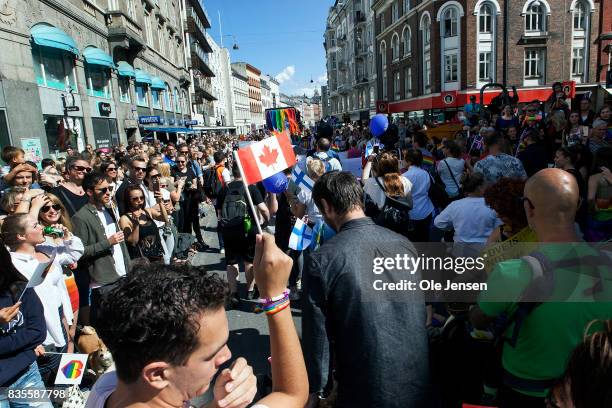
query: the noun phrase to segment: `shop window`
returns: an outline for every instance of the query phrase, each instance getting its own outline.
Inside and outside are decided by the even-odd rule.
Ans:
[[[78,148],[77,138],[81,137],[81,140],[84,140],[83,128],[81,118],[70,118],[66,119],[61,116],[47,115],[43,115],[43,119],[48,146],[50,152],[65,152],[67,147],[70,146],[74,149]]]
[[[52,88],[62,90],[66,90],[69,86],[76,92],[77,90],[74,71],[74,58],[73,54],[52,48],[46,47],[39,47],[35,45],[32,48],[33,64],[37,82],[39,86]]]

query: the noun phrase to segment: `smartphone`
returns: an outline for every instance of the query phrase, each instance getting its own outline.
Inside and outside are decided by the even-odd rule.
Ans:
[[[374,154],[378,154],[379,152],[379,147],[380,146],[377,145],[373,146],[373,152]]]
[[[154,178],[152,181],[152,185],[153,191],[158,192],[160,191],[160,187],[159,178]]]

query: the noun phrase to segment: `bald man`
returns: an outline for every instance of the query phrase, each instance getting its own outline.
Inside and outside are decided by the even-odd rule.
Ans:
[[[540,243],[537,254],[532,252],[529,260],[535,261],[536,266],[532,266],[526,259],[513,259],[498,263],[487,279],[488,290],[481,292],[478,305],[472,308],[471,319],[473,326],[480,329],[487,329],[501,315],[508,315],[504,336],[505,340],[502,354],[503,382],[498,395],[499,407],[542,408],[549,389],[564,371],[565,363],[572,351],[581,341],[586,327],[592,320],[609,319],[612,315],[612,291],[609,286],[612,281],[612,259],[579,241],[574,224],[575,215],[579,202],[578,187],[573,175],[559,169],[543,169],[527,181],[524,190],[523,204],[529,225],[535,232]],[[547,264],[554,279],[551,301],[539,298],[537,303],[519,302],[526,290],[534,288],[532,282],[538,263],[543,271]],[[604,277],[596,292],[593,277],[598,275]],[[597,260],[594,264],[585,265],[587,257]],[[519,331],[514,328],[517,321],[521,323]],[[571,296],[572,302],[562,300]]]

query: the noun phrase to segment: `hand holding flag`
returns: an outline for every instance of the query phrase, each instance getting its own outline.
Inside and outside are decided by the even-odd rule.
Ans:
[[[292,146],[288,131],[281,133],[275,131],[273,136],[256,143],[250,145],[237,151],[237,157],[239,164],[243,170],[243,179],[247,185],[253,184],[284,170],[289,167],[293,166],[296,162],[296,158]]]

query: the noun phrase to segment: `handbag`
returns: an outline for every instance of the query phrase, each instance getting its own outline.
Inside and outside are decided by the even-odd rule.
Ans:
[[[452,200],[456,200],[464,198],[465,196],[462,190],[462,189],[457,182],[453,172],[445,158],[443,161],[446,165],[450,173],[451,177],[457,188],[458,193],[457,196],[453,197]]]
[[[436,171],[435,173],[435,178],[428,173],[431,181],[430,186],[428,191],[428,195],[434,206],[439,209],[443,209],[449,204],[450,200],[448,194],[447,194],[445,185]]]
[[[413,206],[412,200],[411,196],[407,197],[395,198],[388,196],[384,187],[376,177],[375,180],[381,189],[385,194],[385,201],[383,206],[375,217],[374,222],[379,225],[401,234],[405,234],[414,229],[409,213]]]

